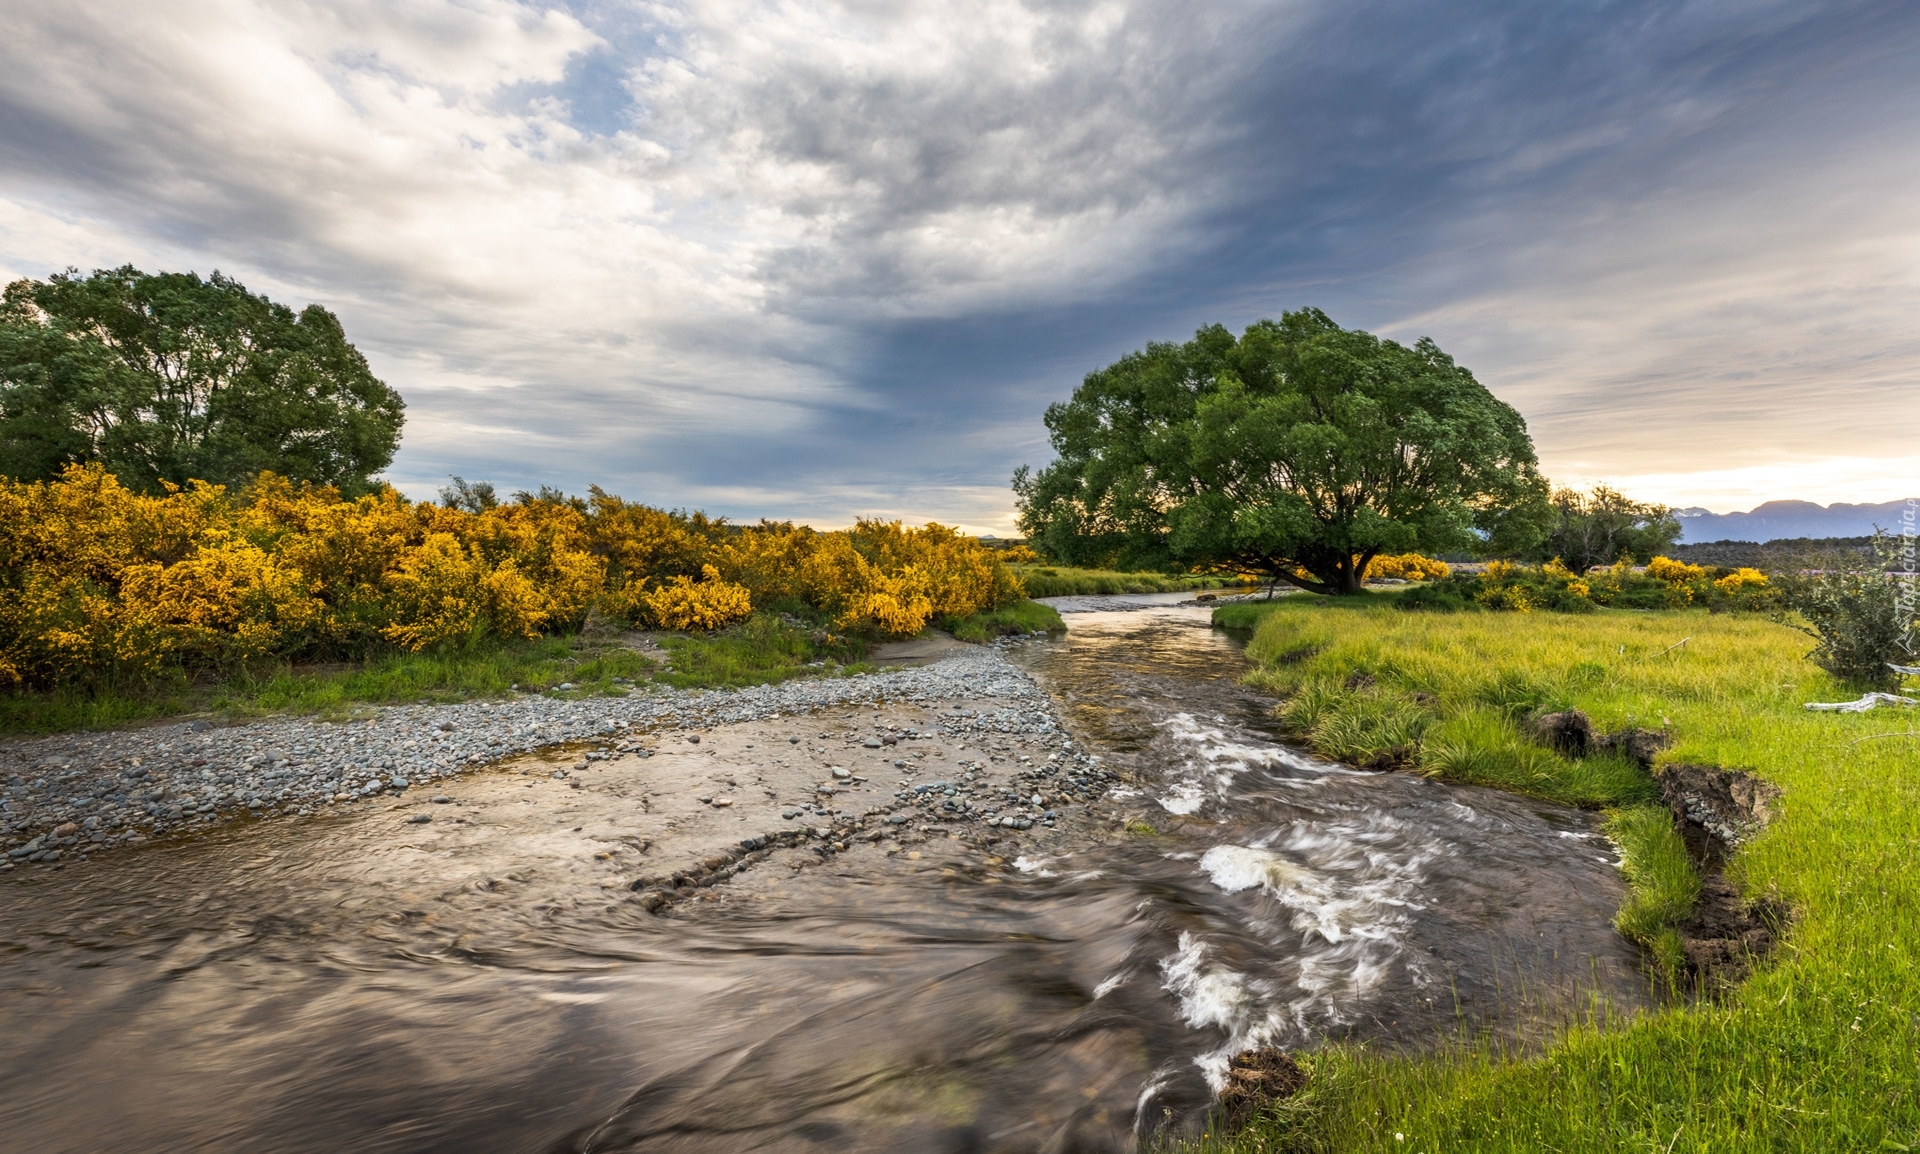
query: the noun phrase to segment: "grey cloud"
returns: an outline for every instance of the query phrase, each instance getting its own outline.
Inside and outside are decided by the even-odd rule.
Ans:
[[[515,484],[600,482],[652,500],[836,520],[867,510],[1007,523],[1006,473],[1044,453],[1039,413],[1090,369],[1141,343],[1312,303],[1395,336],[1433,335],[1529,415],[1551,467],[1650,476],[1679,452],[1716,469],[1775,452],[1911,454],[1871,413],[1887,407],[1920,367],[1915,317],[1914,80],[1908,73],[1920,17],[1896,3],[1254,4],[771,5],[703,0],[643,5],[367,4],[323,7],[231,0],[179,12],[86,0],[25,13],[0,51],[0,265],[41,275],[74,259],[48,240],[77,220],[96,250],[220,267],[282,297],[324,300],[411,401],[412,423],[395,475],[417,491],[450,471]]]

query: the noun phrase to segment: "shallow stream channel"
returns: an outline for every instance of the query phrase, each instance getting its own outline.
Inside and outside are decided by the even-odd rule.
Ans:
[[[573,761],[577,749],[521,755],[434,786],[283,821],[238,821],[101,854],[74,868],[23,867],[0,878],[0,1148],[51,1151],[771,1151],[1128,1152],[1202,1127],[1229,1058],[1250,1047],[1296,1050],[1337,1039],[1401,1048],[1482,1035],[1527,1043],[1577,1015],[1634,1013],[1646,1000],[1635,952],[1609,925],[1622,896],[1613,853],[1593,816],[1509,795],[1330,765],[1287,745],[1273,726],[1271,700],[1242,686],[1242,647],[1199,607],[1144,597],[1064,600],[1068,634],[946,660],[1040,686],[1007,713],[989,699],[927,690],[698,730],[639,732],[623,758]],[[759,850],[686,881],[688,855],[758,840]]]

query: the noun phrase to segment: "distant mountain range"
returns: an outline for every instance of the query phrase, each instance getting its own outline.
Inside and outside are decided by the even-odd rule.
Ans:
[[[1807,501],[1784,500],[1767,502],[1750,511],[1717,514],[1703,508],[1688,508],[1675,511],[1682,528],[1682,542],[1748,541],[1762,543],[1777,539],[1849,537],[1869,536],[1877,526],[1895,534],[1901,531],[1910,504],[1915,508],[1914,516],[1920,519],[1920,498],[1872,504],[1836,503],[1827,507]]]

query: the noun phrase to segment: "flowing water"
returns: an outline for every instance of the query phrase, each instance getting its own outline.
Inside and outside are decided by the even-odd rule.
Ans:
[[[1620,1012],[1641,1004],[1633,952],[1608,926],[1621,895],[1609,848],[1586,815],[1501,794],[1331,766],[1282,744],[1259,696],[1239,686],[1240,647],[1195,608],[1159,607],[1072,614],[1068,636],[1016,654],[1057,700],[1072,734],[1130,778],[1131,804],[1158,832],[1116,832],[1050,858],[942,862],[855,861],[798,873],[778,902],[711,905],[656,918],[630,903],[575,903],[508,859],[463,881],[398,855],[354,820],[241,828],[0,882],[0,1133],[7,1148],[46,1151],[1107,1151],[1199,1123],[1228,1056],[1251,1045],[1302,1046],[1333,1037],[1409,1046],[1477,1030],[1521,1038],[1598,1002]]]

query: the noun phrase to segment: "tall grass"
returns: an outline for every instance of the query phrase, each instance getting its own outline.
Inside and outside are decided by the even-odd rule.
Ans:
[[[1765,894],[1793,908],[1793,929],[1781,947],[1746,983],[1717,1001],[1674,1005],[1629,1022],[1577,1024],[1541,1053],[1452,1048],[1411,1056],[1336,1044],[1305,1058],[1313,1078],[1301,1097],[1240,1136],[1210,1138],[1201,1148],[1224,1151],[1648,1151],[1663,1152],[1896,1150],[1920,1147],[1920,740],[1876,737],[1912,728],[1911,716],[1809,714],[1801,705],[1847,693],[1807,661],[1805,637],[1764,620],[1699,612],[1562,614],[1409,614],[1372,604],[1294,598],[1258,609],[1252,653],[1262,682],[1285,692],[1339,693],[1357,670],[1375,679],[1366,692],[1413,695],[1434,719],[1421,737],[1424,765],[1447,775],[1620,808],[1612,820],[1635,896],[1620,916],[1624,930],[1654,937],[1686,900],[1692,872],[1658,810],[1633,808],[1634,769],[1602,757],[1575,763],[1527,748],[1513,721],[1533,708],[1580,707],[1603,729],[1666,726],[1676,739],[1665,758],[1752,769],[1785,789],[1775,824],[1733,856],[1729,875],[1749,896]]]
[[[1621,851],[1621,869],[1630,883],[1629,897],[1614,920],[1621,933],[1646,945],[1668,971],[1677,973],[1685,960],[1680,939],[1673,926],[1690,912],[1700,891],[1700,881],[1668,808],[1655,805],[1641,805],[1619,810],[1610,817],[1607,831]]]

